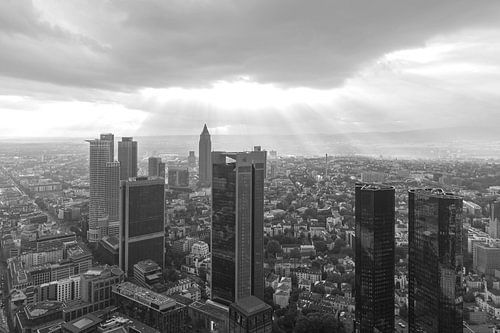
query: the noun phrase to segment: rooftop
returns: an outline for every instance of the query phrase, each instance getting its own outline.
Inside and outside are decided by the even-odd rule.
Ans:
[[[161,269],[159,265],[157,263],[150,259],[146,259],[146,260],[138,262],[138,263],[133,266],[135,266],[140,270],[143,272],[148,272],[155,271],[159,269]]]
[[[148,306],[153,306],[153,307],[162,311],[166,309],[175,307],[177,303],[174,299],[134,284],[130,282],[124,282],[113,287],[113,292],[126,297],[131,298],[139,302]]]
[[[243,298],[232,304],[230,305],[240,312],[248,316],[251,315],[270,309],[270,306],[256,297],[254,296],[250,296]]]
[[[82,331],[93,326],[96,326],[103,320],[92,314],[88,314],[86,315],[69,322],[62,324],[62,327],[68,331],[77,333]]]

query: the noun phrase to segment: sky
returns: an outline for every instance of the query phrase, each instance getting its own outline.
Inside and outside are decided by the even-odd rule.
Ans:
[[[94,137],[101,132],[112,132],[119,136],[198,134],[206,122],[212,134],[288,134],[372,132],[386,132],[433,128],[500,125],[500,1],[430,0],[323,0],[312,1],[294,0],[145,0],[141,1],[79,0],[5,0],[0,2],[0,137]]]

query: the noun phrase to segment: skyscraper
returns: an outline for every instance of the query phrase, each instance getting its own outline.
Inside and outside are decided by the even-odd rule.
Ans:
[[[153,177],[155,177],[153,176],[165,178],[165,163],[158,157],[149,157],[148,160],[148,176]]]
[[[206,123],[200,136],[199,145],[199,180],[201,184],[207,186],[211,184],[212,171],[211,150],[211,138],[207,128]]]
[[[264,184],[266,157],[266,151],[238,152],[237,153],[217,152],[212,153],[213,172],[212,183],[212,230],[211,234],[212,252],[212,277],[211,281],[212,299],[226,305],[252,295],[262,300],[264,291],[263,260],[263,244]]]
[[[357,332],[364,333],[371,333],[375,332],[388,333],[394,331],[394,288],[395,254],[395,189],[391,186],[357,184],[355,188],[355,260],[356,264],[355,277],[355,298],[356,304],[355,311]]]
[[[165,200],[164,193],[164,179],[157,177],[136,177],[121,182],[120,193],[120,219],[121,223],[120,240],[121,248],[119,256],[120,266],[129,276],[133,275],[133,265],[145,259],[151,259],[163,267],[164,265],[165,246],[164,207]]]
[[[118,160],[120,163],[121,170],[120,171],[120,180],[126,180],[130,177],[137,177],[137,141],[133,141],[133,137],[122,137],[122,141],[118,141]]]
[[[408,318],[409,332],[445,333],[462,332],[463,310],[462,267],[463,263],[462,248],[462,198],[439,189],[416,189],[409,191],[409,300]]]
[[[500,201],[494,201],[489,204],[490,216],[488,232],[491,237],[494,238],[499,238],[500,236]]]
[[[113,197],[113,194],[107,192],[114,188],[111,183],[107,181],[109,173],[108,167],[115,168],[120,166],[112,163],[114,158],[114,138],[113,134],[101,134],[100,139],[86,140],[90,143],[89,160],[89,190],[90,194],[89,207],[89,228],[87,232],[87,238],[89,242],[96,242],[108,234],[108,219],[110,210],[112,211],[113,203],[108,200]]]
[[[196,160],[195,151],[189,151],[188,160],[188,166],[190,167],[194,167],[196,164]]]
[[[106,163],[105,191],[106,206],[107,230],[107,235],[110,236],[117,237],[118,239],[119,233],[119,199],[120,191],[119,193],[121,163],[116,161]]]

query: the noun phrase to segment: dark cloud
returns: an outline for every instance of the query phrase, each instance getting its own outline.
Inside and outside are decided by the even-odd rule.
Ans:
[[[12,0],[0,2],[0,76],[45,82],[61,85],[125,91],[132,91],[140,87],[205,86],[217,80],[232,80],[246,74],[258,82],[289,86],[330,87],[337,86],[362,66],[381,55],[394,50],[422,45],[429,37],[467,27],[486,26],[496,23],[500,13],[500,1],[435,0],[415,1],[388,0],[376,1],[333,1],[269,0],[249,1],[210,0],[204,1],[143,1],[79,2],[59,3],[67,10],[59,18],[44,15],[43,8],[35,8],[29,0]],[[64,24],[64,20],[70,20],[70,24]]]

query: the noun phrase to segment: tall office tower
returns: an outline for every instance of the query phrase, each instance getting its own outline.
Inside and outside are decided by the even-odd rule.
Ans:
[[[107,235],[108,214],[107,187],[106,179],[108,174],[108,163],[113,162],[114,156],[114,138],[113,134],[101,134],[100,139],[86,140],[90,143],[89,164],[89,181],[90,185],[89,216],[87,238],[89,242],[97,242],[103,237]]]
[[[169,167],[168,170],[168,184],[169,188],[173,189],[178,188],[188,188],[189,186],[189,172],[188,168],[181,168]]]
[[[106,206],[107,224],[107,236],[119,237],[119,227],[120,223],[119,216],[119,200],[120,190],[119,192],[120,183],[121,163],[116,161],[106,163],[105,191]]]
[[[211,183],[212,172],[211,149],[211,138],[207,128],[206,123],[200,136],[199,145],[199,180],[202,185],[209,186]]]
[[[122,141],[118,141],[118,160],[120,163],[121,170],[120,171],[120,180],[126,180],[130,177],[137,177],[137,141],[133,141],[133,137],[122,137]]]
[[[189,167],[195,167],[196,165],[196,160],[195,151],[189,151],[188,162]]]
[[[490,236],[495,239],[500,238],[500,201],[496,201],[489,204],[490,214],[489,227],[488,231]]]
[[[356,264],[355,277],[355,299],[356,332],[365,333],[382,332],[394,332],[394,283],[395,261],[395,190],[393,186],[356,184],[355,191],[355,260]]]
[[[211,233],[212,255],[212,276],[211,283],[212,299],[226,305],[252,295],[262,300],[264,291],[263,260],[263,246],[264,184],[266,157],[266,151],[255,151],[238,153],[212,152],[213,173],[212,182],[212,229]]]
[[[152,177],[153,176],[162,177],[160,178],[165,178],[165,163],[158,157],[149,157],[148,160],[148,176]]]
[[[150,259],[164,267],[165,244],[164,203],[165,203],[164,186],[164,179],[157,177],[137,177],[121,182],[120,209],[121,228],[120,235],[120,241],[121,247],[119,255],[120,266],[123,271],[127,273],[129,277],[133,275],[133,266],[137,263],[146,259]]]
[[[462,198],[439,189],[417,189],[409,191],[409,215],[409,308],[408,314],[409,332],[445,333],[462,332],[463,310],[462,267],[463,263],[462,248]]]

